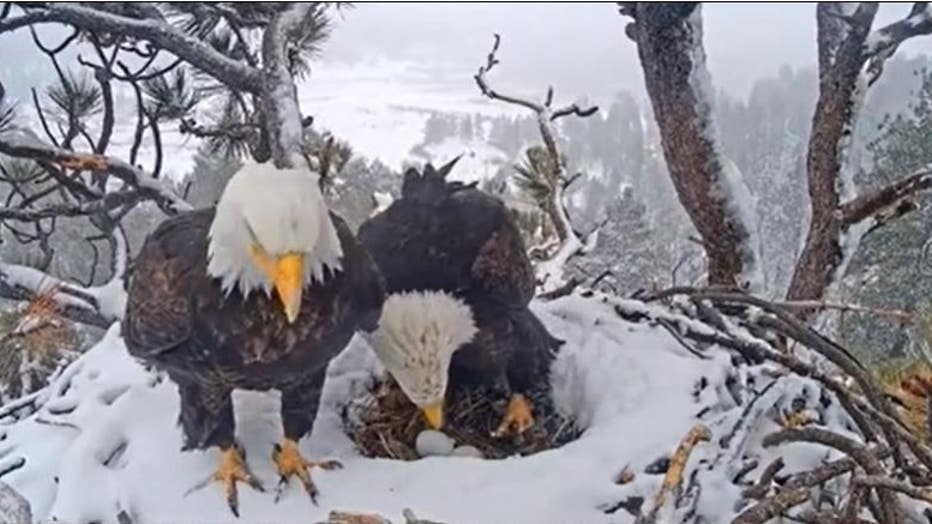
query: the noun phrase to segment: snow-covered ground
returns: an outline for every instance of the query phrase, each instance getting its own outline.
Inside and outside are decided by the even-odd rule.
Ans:
[[[411,462],[364,458],[358,454],[343,431],[339,408],[361,392],[379,367],[370,349],[357,337],[331,365],[314,432],[300,443],[307,457],[341,459],[343,470],[312,473],[321,493],[317,507],[295,483],[276,504],[272,493],[262,493],[240,487],[240,522],[314,523],[324,521],[331,510],[374,512],[399,520],[404,508],[413,508],[419,517],[455,524],[586,524],[634,522],[624,509],[608,514],[604,509],[631,496],[643,496],[648,509],[663,477],[644,473],[645,466],[670,453],[703,412],[714,437],[695,451],[690,466],[722,456],[717,443],[744,408],[735,406],[722,385],[731,365],[727,352],[712,348],[703,360],[690,353],[663,328],[623,321],[611,307],[593,299],[572,296],[534,305],[534,309],[555,335],[567,341],[551,372],[555,403],[587,428],[579,439],[560,448],[525,457],[491,460],[463,457],[433,457]],[[29,499],[36,518],[80,524],[116,522],[117,512],[126,511],[136,523],[225,522],[234,521],[217,484],[185,495],[216,466],[217,450],[182,453],[176,387],[169,381],[159,381],[127,355],[116,324],[102,341],[68,368],[49,389],[51,397],[40,411],[23,420],[1,428],[0,472],[25,463],[2,478]],[[281,434],[276,394],[236,392],[237,433],[253,469],[268,488],[278,481],[269,453]],[[697,509],[713,523],[730,521],[741,490],[729,481],[736,468],[704,472],[702,500]],[[812,447],[788,461],[787,471],[827,458],[825,451]],[[762,411],[782,398],[801,394],[800,388],[774,387],[759,404]],[[613,482],[624,467],[636,474],[633,482],[620,486]],[[736,438],[756,439],[768,427],[741,433]]]
[[[622,321],[611,309],[574,296],[534,306],[555,335],[568,341],[553,369],[554,400],[588,428],[581,438],[557,450],[497,461],[458,457],[432,457],[410,462],[361,458],[343,432],[338,408],[360,391],[378,367],[369,348],[358,337],[332,365],[314,432],[301,443],[308,457],[340,458],[346,468],[333,472],[312,472],[321,494],[317,508],[295,484],[276,505],[271,494],[240,488],[241,522],[315,522],[325,520],[329,510],[373,511],[396,519],[407,506],[420,516],[452,523],[551,524],[629,522],[632,517],[623,511],[607,515],[600,509],[630,495],[654,493],[662,477],[640,474],[648,463],[670,452],[693,424],[702,404],[719,400],[693,396],[699,378],[722,376],[727,356],[701,361],[687,352],[664,330]],[[218,486],[184,494],[216,466],[216,451],[182,453],[176,388],[169,380],[159,382],[128,356],[115,325],[101,342],[67,370],[72,385],[30,418],[3,428],[0,471],[24,457],[25,465],[2,478],[30,499],[36,518],[55,518],[70,523],[114,522],[119,509],[129,512],[137,523],[231,521],[231,516]],[[269,453],[281,430],[275,394],[244,393],[236,395],[237,430],[253,468],[268,487],[277,481]],[[612,482],[625,465],[639,474],[636,482],[624,487]]]

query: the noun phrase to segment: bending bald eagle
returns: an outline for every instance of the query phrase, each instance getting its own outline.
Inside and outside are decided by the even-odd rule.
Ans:
[[[247,164],[230,179],[215,208],[192,211],[164,221],[147,239],[138,256],[130,285],[123,332],[130,354],[165,371],[178,387],[185,450],[221,447],[220,465],[212,478],[223,483],[231,509],[237,514],[236,481],[244,481],[261,490],[261,485],[250,472],[240,447],[234,441],[234,420],[231,393],[235,388],[251,390],[280,389],[284,440],[272,452],[284,488],[291,476],[298,476],[313,501],[317,493],[307,469],[314,464],[301,456],[296,443],[312,429],[328,362],[344,348],[357,330],[375,330],[384,297],[384,285],[372,260],[339,217],[328,212],[319,189],[317,175],[306,169],[277,170],[267,165]]]
[[[421,174],[412,168],[405,173],[401,198],[360,226],[358,237],[378,264],[390,295],[386,300],[382,324],[371,340],[374,350],[411,400],[422,409],[429,423],[436,428],[443,426],[443,403],[448,383],[490,386],[509,400],[506,413],[495,434],[522,433],[535,424],[528,394],[533,385],[549,375],[550,363],[562,342],[552,336],[528,308],[535,289],[534,273],[518,228],[502,201],[469,185],[445,181],[456,160],[436,171],[430,164]]]

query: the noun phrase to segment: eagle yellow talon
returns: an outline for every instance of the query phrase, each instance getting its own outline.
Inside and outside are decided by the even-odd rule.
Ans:
[[[216,471],[210,478],[214,481],[222,483],[224,490],[225,497],[231,510],[235,516],[239,517],[238,504],[237,482],[245,482],[258,491],[264,491],[262,485],[249,470],[242,452],[237,446],[231,446],[221,450],[220,463]]]
[[[276,444],[273,453],[273,459],[277,467],[280,478],[278,490],[275,498],[276,503],[280,498],[285,487],[288,483],[291,476],[297,476],[312,501],[316,504],[317,489],[310,477],[310,468],[317,466],[325,470],[330,470],[342,468],[342,464],[335,460],[315,462],[304,459],[301,455],[297,444],[294,440],[286,438],[280,444]]]
[[[492,435],[497,438],[505,436],[513,432],[518,436],[534,426],[535,421],[532,413],[533,409],[531,404],[524,395],[518,394],[513,394],[509,400],[505,415],[501,423]]]

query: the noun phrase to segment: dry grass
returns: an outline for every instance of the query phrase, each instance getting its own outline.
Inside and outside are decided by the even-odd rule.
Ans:
[[[556,413],[545,388],[531,394],[536,422],[534,427],[521,436],[498,438],[490,436],[501,421],[507,399],[493,399],[483,391],[462,389],[450,391],[446,403],[444,433],[454,439],[457,446],[471,445],[480,450],[486,458],[503,458],[517,454],[526,455],[558,447],[577,438],[581,432],[568,420]],[[368,457],[378,457],[405,460],[417,460],[419,456],[415,449],[415,438],[427,425],[420,412],[393,381],[375,384],[366,395],[346,407],[343,416],[345,429],[361,454]]]

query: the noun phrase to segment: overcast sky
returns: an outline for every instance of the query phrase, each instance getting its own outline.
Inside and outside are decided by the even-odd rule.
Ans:
[[[503,35],[499,79],[523,86],[543,86],[549,81],[574,92],[585,90],[596,96],[616,92],[619,88],[640,89],[642,81],[634,45],[622,33],[627,19],[620,16],[614,3],[518,4],[514,3],[422,4],[358,4],[338,21],[323,58],[329,61],[373,61],[381,59],[410,61],[438,74],[455,73],[466,81],[488,51],[494,31]],[[705,43],[714,83],[736,94],[745,95],[754,79],[775,74],[781,65],[806,66],[815,65],[815,4],[723,3],[704,5]],[[884,4],[877,19],[877,27],[907,13],[910,4]],[[900,50],[911,54],[932,48],[929,39],[916,38]]]

